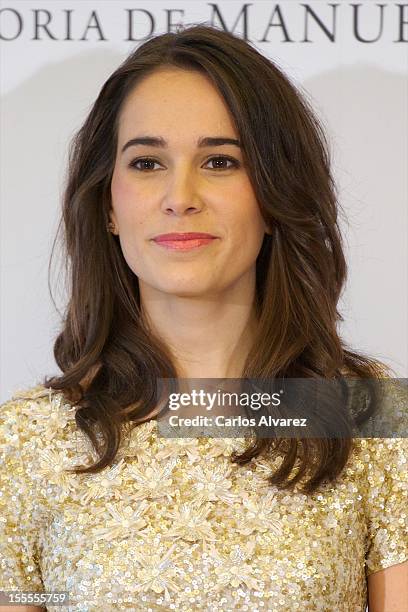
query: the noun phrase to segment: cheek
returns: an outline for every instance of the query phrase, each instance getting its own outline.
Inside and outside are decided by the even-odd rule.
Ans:
[[[114,173],[112,178],[111,185],[112,206],[117,213],[124,213],[131,207],[131,203],[134,199],[135,195],[131,182],[124,177],[119,174],[121,173]]]
[[[234,236],[245,244],[252,242],[262,240],[265,229],[265,225],[258,203],[252,190],[245,183],[240,190],[234,190],[234,193],[229,195],[228,202],[225,208],[225,219],[226,225],[232,232]]]
[[[146,215],[148,204],[146,197],[135,188],[134,183],[128,178],[122,176],[118,173],[113,175],[111,183],[111,187],[112,207],[117,221],[121,230],[126,232],[126,228],[132,229],[136,225],[143,225],[143,221],[146,219]]]

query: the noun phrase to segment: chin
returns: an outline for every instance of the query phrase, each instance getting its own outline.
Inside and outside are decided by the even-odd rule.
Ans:
[[[208,293],[208,289],[204,287],[200,286],[195,286],[194,283],[185,283],[179,284],[175,283],[174,285],[163,287],[159,289],[162,293],[169,295],[180,297],[204,297]]]
[[[186,297],[205,297],[206,295],[213,294],[217,289],[214,282],[207,282],[211,279],[205,279],[196,274],[186,275],[181,278],[176,275],[172,277],[170,274],[161,278],[155,277],[153,282],[145,280],[139,277],[139,285],[142,285],[140,288],[143,292],[143,284],[149,293],[152,292],[165,296]]]

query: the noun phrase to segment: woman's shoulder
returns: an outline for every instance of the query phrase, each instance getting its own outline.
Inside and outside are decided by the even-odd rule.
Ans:
[[[361,429],[361,437],[354,440],[355,455],[368,472],[370,481],[376,480],[373,474],[390,473],[395,476],[399,474],[402,480],[408,481],[408,392],[407,379],[400,379],[388,377],[382,379],[378,382],[381,398],[377,411],[368,420]]]
[[[406,379],[389,379],[382,380],[383,395],[379,412],[374,418],[372,428],[368,427],[363,437],[354,439],[354,450],[349,467],[349,471],[354,477],[366,505],[368,514],[374,516],[376,521],[384,512],[384,508],[396,521],[402,517],[398,515],[399,508],[406,508],[408,504],[408,447],[407,426],[408,404],[408,388],[406,384]],[[405,520],[406,530],[408,526]]]
[[[5,401],[0,406],[0,450],[12,452],[13,448],[20,453],[29,449],[33,450],[47,445],[58,433],[63,431],[70,422],[75,422],[75,407],[68,403],[62,393],[56,391],[41,384],[39,384],[26,388],[17,390]]]
[[[362,468],[355,482],[367,528],[366,553],[367,575],[399,563],[405,562],[408,558],[408,438],[370,438],[360,440],[361,455],[358,460]]]
[[[357,474],[366,473],[366,481],[372,485],[375,480],[384,481],[385,475],[390,478],[397,478],[402,482],[406,482],[405,486],[408,492],[408,438],[394,437],[396,438],[362,438],[354,439],[354,450],[350,464],[350,470]]]
[[[7,417],[27,415],[28,417],[40,414],[49,414],[62,406],[66,409],[73,411],[75,407],[69,403],[62,393],[40,383],[33,386],[14,391],[11,396],[0,405],[0,415],[3,419]]]
[[[363,379],[348,379],[351,402],[351,410],[354,417],[360,416],[361,410],[366,408],[368,396],[374,391],[376,392],[376,401],[367,417],[357,425],[357,430],[362,438],[378,439],[383,438],[408,438],[408,379],[388,377],[367,380]]]

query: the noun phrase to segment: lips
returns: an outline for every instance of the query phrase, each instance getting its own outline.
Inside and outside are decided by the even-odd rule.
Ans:
[[[205,246],[212,243],[217,237],[207,233],[187,232],[180,233],[171,233],[159,235],[153,238],[153,241],[162,247],[176,251],[184,251],[194,249]]]
[[[173,233],[163,234],[156,236],[153,240],[157,242],[170,241],[181,241],[201,239],[212,239],[217,237],[207,233],[185,232],[179,233]]]

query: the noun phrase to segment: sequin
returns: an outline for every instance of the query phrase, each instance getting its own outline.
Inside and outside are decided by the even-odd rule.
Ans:
[[[154,421],[137,426],[125,436],[114,464],[95,474],[76,475],[64,473],[64,468],[91,462],[96,457],[86,436],[75,425],[75,407],[64,401],[64,396],[40,385],[20,392],[0,407],[0,590],[70,591],[69,611],[162,610],[227,612],[272,610],[276,612],[307,611],[366,612],[368,574],[408,560],[408,441],[402,438],[356,440],[348,464],[335,484],[324,483],[311,497],[298,490],[290,492],[269,485],[265,480],[281,459],[258,457],[242,467],[229,461],[231,452],[245,449],[244,439],[159,439]],[[48,605],[48,610],[60,611],[60,607]]]

